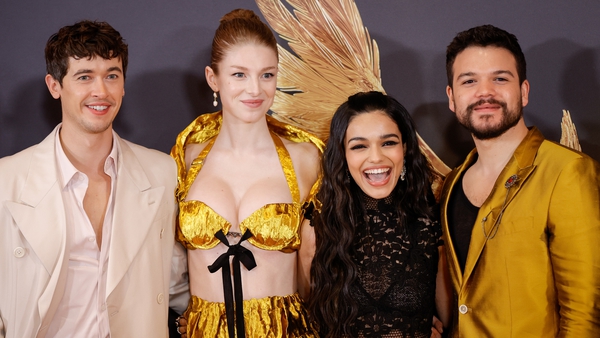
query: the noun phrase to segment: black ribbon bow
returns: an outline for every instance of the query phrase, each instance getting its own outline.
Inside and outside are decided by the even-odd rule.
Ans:
[[[256,262],[251,251],[240,244],[254,235],[250,231],[246,230],[238,243],[234,245],[230,245],[223,231],[219,230],[214,236],[229,248],[227,252],[219,256],[208,268],[211,273],[215,273],[222,268],[222,273],[224,296],[229,337],[236,337],[235,332],[238,333],[237,337],[245,337],[245,331],[243,307],[243,298],[240,261],[249,271],[256,267]],[[229,256],[233,256],[232,264],[234,272],[233,275],[235,290],[235,303],[234,301],[229,260]],[[234,307],[235,309],[235,318],[234,315]]]

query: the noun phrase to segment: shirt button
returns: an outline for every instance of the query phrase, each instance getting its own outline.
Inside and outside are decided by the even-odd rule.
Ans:
[[[14,249],[14,256],[18,258],[20,258],[24,256],[25,254],[25,249],[21,247],[18,247]]]
[[[160,232],[160,238],[162,239],[164,231],[164,228],[162,228]]]
[[[106,310],[106,303],[103,303],[101,306],[101,310],[103,311]]]
[[[463,304],[459,306],[459,312],[462,314],[466,314],[468,311],[468,307],[464,304]]]
[[[91,242],[92,242],[96,239],[92,236],[90,237],[88,237],[88,241]]]
[[[164,299],[163,293],[159,293],[157,297],[157,300],[158,304],[162,304]]]

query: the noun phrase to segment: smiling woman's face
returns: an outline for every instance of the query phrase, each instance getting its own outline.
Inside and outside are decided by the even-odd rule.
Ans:
[[[277,54],[269,47],[254,42],[240,45],[232,46],[225,55],[224,59],[218,63],[218,75],[211,67],[206,67],[205,74],[209,85],[213,91],[217,92],[222,104],[224,117],[238,119],[244,122],[252,122],[263,118],[273,103],[276,91],[278,66]]]
[[[405,148],[402,141],[402,136],[396,123],[382,111],[374,111],[357,115],[349,123],[344,141],[346,160],[351,176],[364,193],[373,198],[380,199],[389,196],[395,187],[402,171]]]

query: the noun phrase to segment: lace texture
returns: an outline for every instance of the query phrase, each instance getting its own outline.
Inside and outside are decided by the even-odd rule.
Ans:
[[[357,278],[352,286],[352,291],[359,308],[357,318],[350,328],[353,337],[415,337],[431,337],[431,324],[435,306],[435,286],[438,258],[438,247],[441,243],[441,230],[439,222],[421,218],[408,220],[403,229],[398,214],[393,206],[391,197],[379,201],[363,194],[362,198],[365,208],[365,223],[357,228],[353,256],[358,268]]]

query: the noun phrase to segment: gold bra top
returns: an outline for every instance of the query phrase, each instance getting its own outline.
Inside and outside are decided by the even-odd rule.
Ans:
[[[209,249],[215,247],[220,241],[214,235],[220,230],[226,235],[233,225],[201,200],[185,200],[189,189],[203,166],[204,160],[212,148],[219,130],[222,117],[220,113],[202,115],[179,135],[177,143],[171,152],[179,167],[178,186],[176,194],[179,204],[179,212],[177,232],[177,239],[189,249]],[[262,206],[239,223],[240,232],[244,233],[248,230],[254,235],[247,240],[253,245],[264,250],[279,250],[285,252],[297,251],[300,246],[300,227],[306,206],[314,202],[314,197],[320,183],[320,178],[313,186],[304,204],[300,199],[300,193],[296,176],[290,156],[282,141],[278,136],[278,128],[272,128],[272,124],[282,124],[279,126],[288,129],[292,126],[283,124],[267,116],[272,138],[287,182],[292,196],[293,203],[273,203]],[[201,143],[202,138],[194,137],[189,129],[193,125],[192,130],[196,130],[210,138],[206,146],[192,163],[188,172],[186,172],[184,154],[185,144],[192,143]],[[322,152],[322,143],[315,137],[303,131],[305,138],[315,144]],[[217,128],[216,133],[207,132],[206,127]]]

